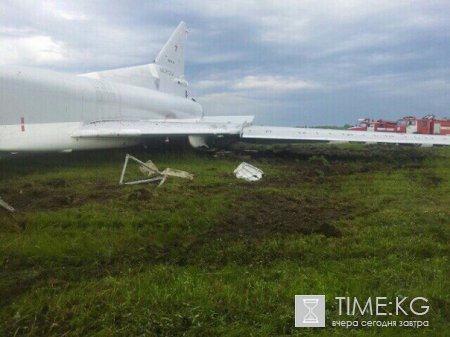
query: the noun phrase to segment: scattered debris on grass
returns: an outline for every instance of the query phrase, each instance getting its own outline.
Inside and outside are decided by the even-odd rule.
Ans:
[[[193,180],[193,174],[184,171],[167,168],[163,171],[159,171],[154,163],[150,160],[145,163],[134,157],[128,154],[127,153],[125,160],[120,180],[118,185],[132,185],[150,183],[150,182],[159,181],[158,187],[163,184],[168,176],[180,177],[186,179]],[[130,159],[140,164],[139,170],[149,178],[147,179],[128,182],[123,182],[125,174],[129,159]]]
[[[7,210],[11,212],[14,212],[15,210],[14,208],[4,201],[3,201],[1,197],[0,198],[0,206]]]
[[[263,177],[264,173],[264,172],[256,167],[244,162],[242,162],[234,171],[233,173],[235,174],[237,178],[241,179],[245,179],[247,181],[255,181],[259,180]]]

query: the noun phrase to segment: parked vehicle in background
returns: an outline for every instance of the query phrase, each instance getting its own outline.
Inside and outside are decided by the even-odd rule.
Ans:
[[[438,119],[433,115],[425,115],[423,118],[416,118],[412,116],[406,116],[401,119],[397,121],[397,124],[395,128],[395,132],[400,133],[427,134],[434,134],[445,135],[450,134],[450,119],[446,118]]]
[[[369,118],[363,118],[365,119],[361,119],[357,120],[360,122],[357,126],[349,128],[348,130],[359,131],[382,132],[395,132],[396,126],[397,121],[386,120],[380,119],[376,121],[374,121]]]
[[[413,116],[406,116],[396,122],[394,121],[381,119],[374,121],[369,118],[359,119],[360,123],[356,126],[349,128],[348,130],[358,131],[381,132],[407,133],[412,134],[422,134],[445,135],[450,134],[450,118],[445,118],[437,119],[434,115],[430,114],[421,118],[417,118]]]

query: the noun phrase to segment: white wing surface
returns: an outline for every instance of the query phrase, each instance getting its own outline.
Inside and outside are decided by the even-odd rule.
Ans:
[[[436,135],[408,134],[404,134],[384,132],[370,132],[326,129],[304,128],[279,127],[249,126],[243,128],[241,137],[245,139],[275,140],[308,141],[352,142],[377,143],[419,144],[428,145],[450,145],[450,136]]]
[[[82,138],[145,137],[168,136],[219,136],[240,135],[243,140],[298,141],[355,142],[372,143],[415,144],[430,145],[450,145],[450,136],[413,134],[405,134],[382,132],[368,132],[341,130],[306,128],[249,126],[254,116],[219,116],[217,117],[204,117],[198,120],[163,120],[159,121],[151,120],[123,121],[100,121],[88,123],[75,130],[72,134],[72,138]]]
[[[163,120],[159,121],[151,120],[146,120],[130,121],[120,120],[100,121],[88,123],[75,130],[72,134],[73,138],[113,137],[141,137],[181,135],[209,135],[213,136],[224,135],[240,135],[244,126],[253,121],[253,116],[220,116],[216,117],[207,117],[197,120]]]

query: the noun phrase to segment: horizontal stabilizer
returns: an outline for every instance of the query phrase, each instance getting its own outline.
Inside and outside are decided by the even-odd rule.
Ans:
[[[108,70],[91,73],[77,75],[80,76],[90,78],[98,80],[111,82],[135,86],[137,86],[154,90],[159,90],[159,76],[157,68],[152,64],[138,66],[122,68],[118,69]]]

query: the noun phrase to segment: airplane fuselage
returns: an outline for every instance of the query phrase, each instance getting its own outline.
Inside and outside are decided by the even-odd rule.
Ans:
[[[203,116],[203,109],[197,102],[186,98],[188,85],[184,75],[186,38],[189,30],[187,23],[181,21],[152,63],[143,65],[94,72],[77,76],[36,69],[16,67],[0,68],[0,152],[23,152],[56,151],[68,152],[74,150],[113,148],[151,142],[154,138],[167,137],[186,137],[194,148],[213,148],[217,139],[226,137],[232,141],[238,138],[250,140],[269,140],[350,142],[437,145],[450,145],[450,135],[387,134],[383,133],[320,129],[250,126],[254,116]]]
[[[115,138],[79,139],[72,136],[73,131],[89,122],[111,120],[123,121],[142,120],[197,120],[202,117],[203,111],[200,105],[192,100],[146,88],[50,71],[28,68],[11,67],[0,69],[0,151],[64,151],[121,147],[143,142],[138,138]]]

